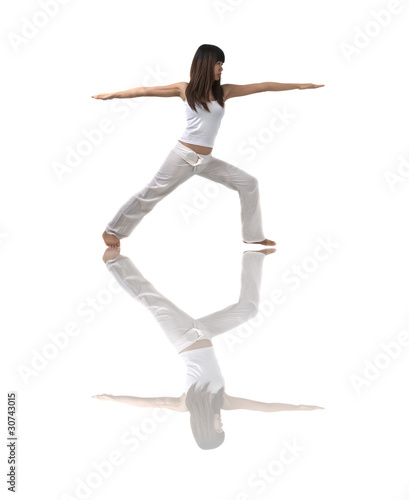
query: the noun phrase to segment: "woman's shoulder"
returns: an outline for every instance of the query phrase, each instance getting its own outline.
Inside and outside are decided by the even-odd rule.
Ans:
[[[183,101],[186,101],[186,89],[188,85],[188,82],[180,82],[179,81],[178,86],[180,90],[180,96]]]
[[[228,98],[229,100],[230,94],[229,96],[232,86],[232,84],[222,84],[221,87],[223,91],[223,99],[225,102]]]

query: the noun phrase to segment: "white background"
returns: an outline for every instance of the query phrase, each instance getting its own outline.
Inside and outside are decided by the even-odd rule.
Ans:
[[[2,151],[0,233],[3,380],[2,401],[3,443],[2,462],[6,471],[6,392],[18,393],[18,496],[24,499],[120,498],[241,499],[408,499],[408,345],[393,359],[381,348],[408,330],[408,167],[408,138],[407,4],[371,1],[219,1],[94,1],[53,4],[26,0],[2,7]],[[152,410],[94,400],[91,395],[105,393],[141,396],[180,396],[184,386],[184,366],[149,312],[123,292],[109,292],[115,285],[102,259],[105,247],[100,234],[121,205],[150,180],[183,131],[186,116],[180,98],[154,98],[100,101],[90,95],[148,85],[162,85],[189,80],[190,63],[197,48],[205,42],[221,47],[226,57],[221,83],[247,84],[265,81],[326,84],[320,89],[262,93],[229,100],[212,155],[235,164],[259,179],[265,236],[277,242],[277,252],[265,258],[261,298],[269,303],[273,289],[281,290],[286,299],[233,346],[220,336],[214,343],[229,394],[264,401],[324,406],[325,411],[268,413],[241,411],[221,413],[227,438],[221,447],[207,452],[197,447],[190,430],[188,413],[173,413],[133,449],[121,440],[131,427],[152,424]],[[122,245],[122,250],[154,285],[187,313],[198,317],[230,305],[238,300],[242,251],[238,194],[219,186],[214,198],[199,199],[211,182],[196,176],[161,202]],[[65,165],[69,148],[78,149],[86,134],[105,120],[111,120],[111,132],[79,159],[78,164],[59,178],[54,165]],[[294,439],[303,451],[269,483],[258,477]],[[81,329],[36,370],[31,367],[35,359],[69,323]],[[98,481],[94,464],[107,461],[115,450],[122,461]],[[278,109],[293,116],[278,134],[266,130]],[[314,267],[313,256],[320,239],[332,241],[336,248]],[[243,151],[250,137],[257,137],[261,146],[251,161]],[[286,280],[295,265],[306,268],[297,288]],[[381,23],[373,16],[382,9],[397,10]],[[97,299],[98,312],[85,314],[90,299]],[[184,219],[181,209],[196,206],[196,213]],[[365,367],[374,362],[385,367],[365,374]],[[27,25],[35,20],[40,27],[28,37]],[[93,484],[81,497],[78,484]],[[358,31],[370,33],[366,45]],[[351,375],[365,384],[359,390]],[[7,491],[4,471],[1,489]]]

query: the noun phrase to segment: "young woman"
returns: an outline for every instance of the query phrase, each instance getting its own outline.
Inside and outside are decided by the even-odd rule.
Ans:
[[[203,44],[196,50],[190,70],[190,82],[180,82],[165,86],[141,87],[119,92],[94,95],[95,99],[132,98],[149,96],[162,97],[180,97],[184,102],[187,119],[186,129],[166,158],[159,170],[148,185],[129,199],[108,224],[102,235],[105,243],[110,247],[119,247],[121,239],[129,236],[145,215],[151,211],[157,203],[177,187],[195,174],[210,179],[238,192],[241,204],[242,235],[244,243],[256,243],[273,247],[275,242],[265,238],[263,231],[257,178],[224,161],[212,156],[212,150],[225,110],[225,103],[228,99],[268,91],[279,91],[295,89],[311,89],[323,86],[312,84],[286,84],[271,82],[244,85],[220,84],[225,58],[223,51],[215,45]]]
[[[244,409],[269,412],[292,410],[314,410],[323,408],[315,406],[260,402],[231,396],[224,392],[225,384],[213,347],[212,338],[234,328],[257,315],[258,309],[263,261],[266,255],[276,250],[271,248],[258,251],[244,252],[242,259],[241,290],[238,302],[221,310],[198,319],[194,319],[161,294],[140,272],[128,257],[119,254],[120,249],[106,249],[104,260],[108,269],[129,295],[148,308],[159,324],[186,367],[186,380],[184,393],[179,398],[169,397],[146,398],[130,396],[116,396],[108,394],[97,395],[92,397],[103,400],[124,403],[140,407],[160,407],[182,412],[189,411],[191,429],[198,446],[203,449],[214,449],[223,443],[225,436],[221,419],[221,409],[227,410]]]

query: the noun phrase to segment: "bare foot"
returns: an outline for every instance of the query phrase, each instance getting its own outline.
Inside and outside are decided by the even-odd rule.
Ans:
[[[267,249],[262,249],[257,251],[253,250],[255,251],[250,250],[248,251],[244,251],[243,253],[253,252],[258,253],[265,253],[263,254],[268,255],[272,253],[276,252],[276,248],[265,248]]]
[[[111,248],[115,248],[120,247],[120,240],[115,236],[104,231],[104,233],[102,234],[105,244]]]
[[[251,243],[243,241],[244,243],[251,244],[260,244],[268,246],[273,246],[277,244],[274,241],[266,239],[262,240],[264,241],[256,242],[251,242]]]
[[[120,253],[120,247],[116,247],[114,248],[107,248],[104,253],[103,257],[103,261],[106,263],[108,260],[112,260],[116,258]]]

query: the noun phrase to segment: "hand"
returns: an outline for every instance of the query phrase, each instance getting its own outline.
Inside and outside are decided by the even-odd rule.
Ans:
[[[326,85],[318,85],[309,83],[307,84],[300,84],[298,85],[298,89],[302,90],[305,89],[312,89],[322,87]]]
[[[113,98],[112,94],[108,93],[104,93],[92,96],[90,96],[97,99],[108,100],[106,99],[111,99]]]
[[[325,409],[325,408],[317,406],[307,405],[298,405],[298,409],[300,410],[304,410],[309,411],[319,409]]]
[[[114,399],[114,396],[110,394],[103,394],[99,395],[95,395],[91,397],[96,399],[110,401]]]

